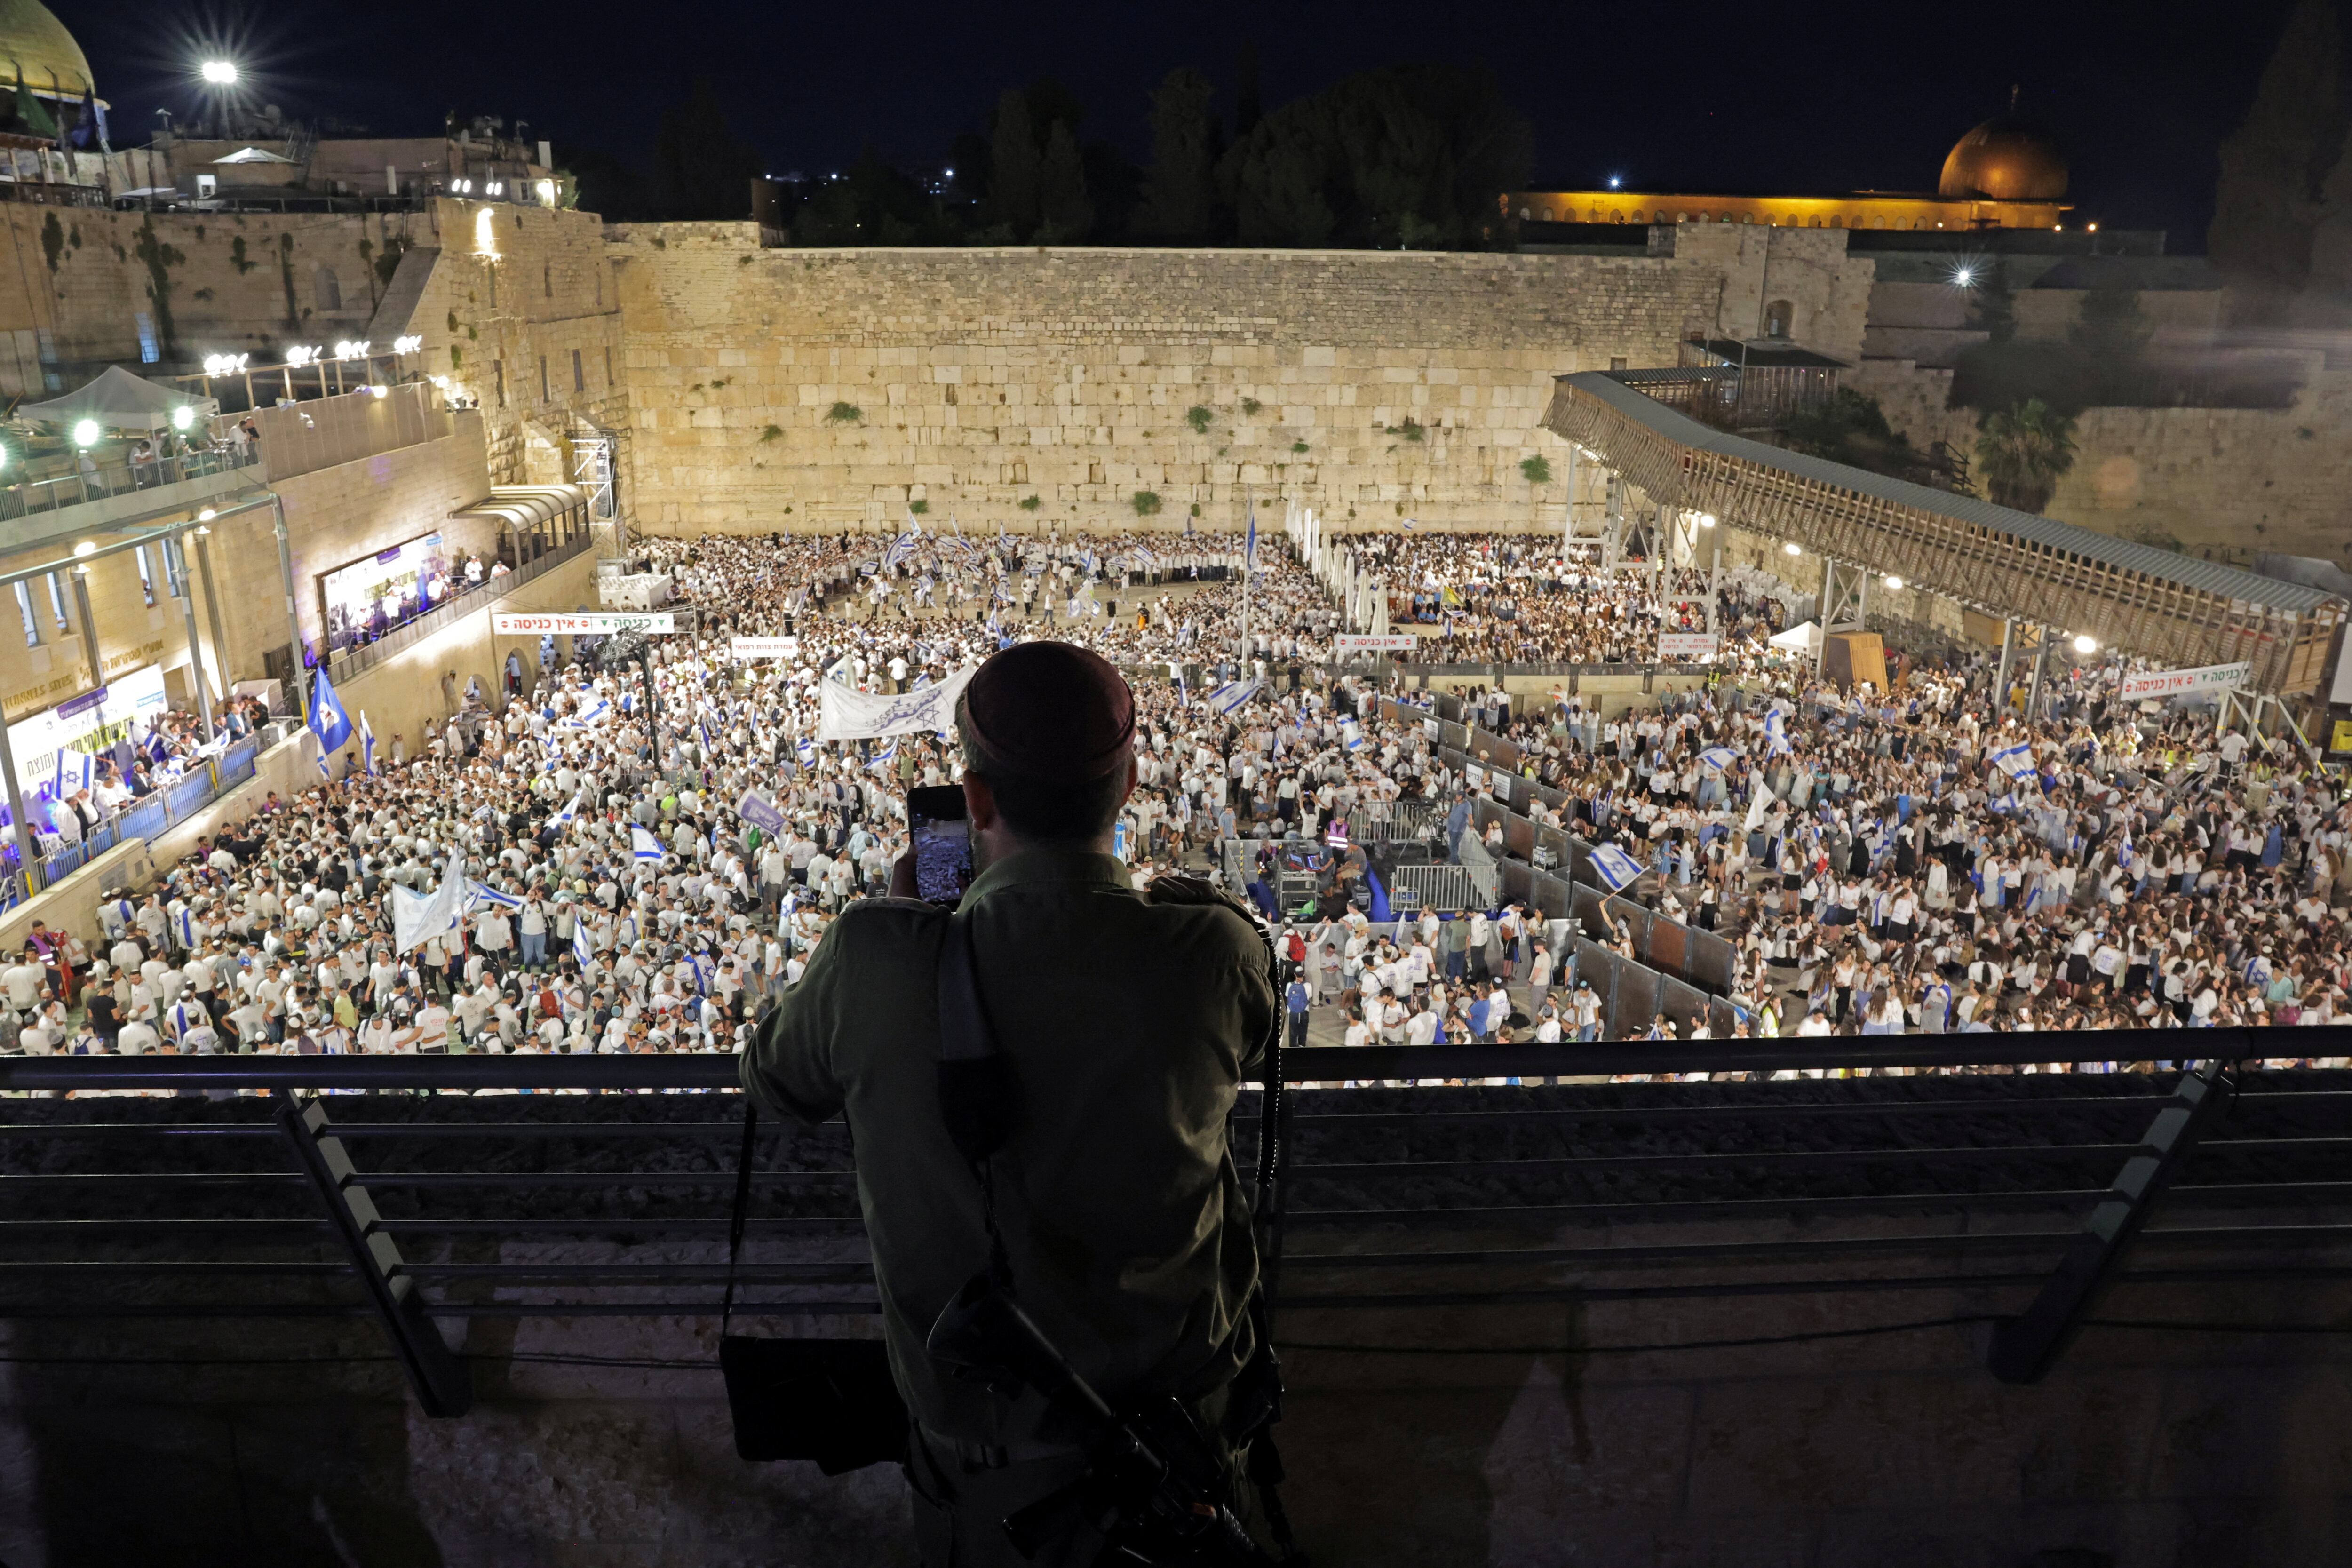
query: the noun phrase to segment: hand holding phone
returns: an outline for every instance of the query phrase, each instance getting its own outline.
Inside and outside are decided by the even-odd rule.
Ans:
[[[915,865],[916,897],[950,909],[959,903],[974,875],[974,858],[963,792],[959,785],[915,787],[908,792],[908,817]]]

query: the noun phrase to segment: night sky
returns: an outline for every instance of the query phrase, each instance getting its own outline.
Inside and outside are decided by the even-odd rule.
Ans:
[[[2202,250],[2220,140],[2242,119],[2290,1],[2141,0],[2136,4],[1730,4],[1704,0],[1664,5],[1296,4],[1136,6],[1114,4],[751,5],[676,0],[624,7],[590,0],[412,0],[398,5],[279,0],[197,31],[180,31],[152,2],[57,0],[113,108],[117,145],[144,141],[157,106],[184,109],[195,99],[192,62],[217,37],[290,113],[335,116],[383,133],[429,133],[447,110],[527,119],[530,132],[643,162],[658,114],[698,75],[713,79],[738,133],[763,150],[777,174],[841,168],[869,143],[910,166],[936,166],[959,130],[980,128],[1002,89],[1052,75],[1088,105],[1082,138],[1107,137],[1142,160],[1148,91],[1172,65],[1192,65],[1214,80],[1229,114],[1237,51],[1246,37],[1259,49],[1267,108],[1365,68],[1421,59],[1489,66],[1535,128],[1538,183],[1590,185],[1621,174],[1630,188],[1823,195],[1862,188],[1930,190],[1949,144],[2022,86],[2022,107],[2053,125],[2071,157],[2075,218],[2171,230],[2174,250]]]

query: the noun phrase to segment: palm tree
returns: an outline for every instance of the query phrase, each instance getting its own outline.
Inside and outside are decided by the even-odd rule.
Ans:
[[[2076,453],[2074,416],[2053,409],[2038,398],[2029,398],[2007,411],[1987,415],[1975,450],[1989,497],[1998,504],[2037,512],[2046,506],[2058,480],[2070,469]]]

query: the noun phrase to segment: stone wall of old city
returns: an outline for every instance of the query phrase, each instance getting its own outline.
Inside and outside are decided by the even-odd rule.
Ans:
[[[2328,370],[2315,359],[2293,406],[2282,409],[2183,407],[2093,407],[2076,420],[2077,458],[2045,509],[2053,518],[2210,559],[2247,564],[2258,552],[2279,552],[2346,563],[2352,532],[2352,375]],[[1952,374],[1902,361],[1864,361],[1852,384],[1880,400],[1892,426],[1923,447],[1941,439],[1972,457],[1980,422],[1974,410],[1948,406]]]
[[[1686,332],[1747,329],[1770,300],[1788,300],[1799,340],[1849,356],[1857,352],[1871,265],[1845,258],[1842,232],[1696,228],[1642,256],[1121,249],[762,249],[753,225],[615,226],[613,229],[633,417],[626,490],[637,527],[671,533],[901,526],[910,509],[972,530],[1044,524],[1232,528],[1253,496],[1262,515],[1297,499],[1339,528],[1394,527],[1403,518],[1493,528],[1559,511],[1561,442],[1538,426],[1554,376],[1572,371],[1673,364]],[[1554,482],[1531,486],[1519,465],[1541,455]]]

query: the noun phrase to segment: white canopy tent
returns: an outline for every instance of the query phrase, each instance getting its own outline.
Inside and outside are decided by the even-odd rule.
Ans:
[[[1769,645],[1774,647],[1811,653],[1819,648],[1822,637],[1822,628],[1817,621],[1808,620],[1770,637]]]
[[[48,402],[19,405],[16,416],[25,420],[56,423],[69,429],[82,420],[92,420],[107,430],[160,430],[169,428],[189,431],[217,409],[216,400],[192,395],[139,376],[118,366],[110,366],[81,388]],[[184,417],[175,418],[179,409],[190,410]]]

